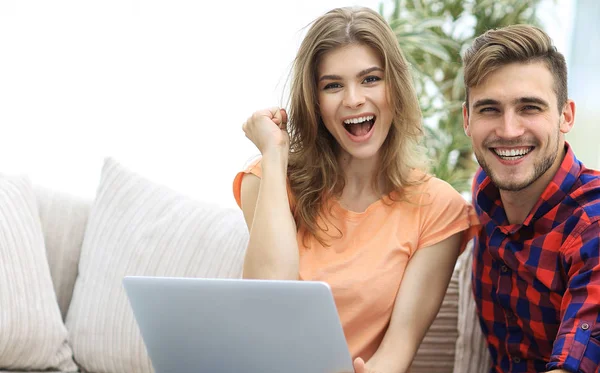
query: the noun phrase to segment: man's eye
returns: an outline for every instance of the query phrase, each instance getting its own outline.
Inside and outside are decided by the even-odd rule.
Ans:
[[[381,78],[377,76],[369,76],[365,78],[363,82],[366,83],[371,83],[376,82],[381,80]]]
[[[538,107],[533,105],[526,105],[528,106],[524,106],[522,110],[524,111],[531,112],[537,112],[542,110]]]
[[[336,89],[341,88],[341,84],[337,83],[330,83],[326,85],[325,85],[323,89],[326,90],[332,89]]]
[[[494,113],[499,111],[496,108],[492,107],[484,107],[479,110],[480,113]]]

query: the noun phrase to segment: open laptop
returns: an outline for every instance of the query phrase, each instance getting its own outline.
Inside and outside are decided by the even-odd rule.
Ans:
[[[329,285],[321,282],[149,277],[124,277],[123,283],[155,371],[160,373],[353,373],[352,361]]]

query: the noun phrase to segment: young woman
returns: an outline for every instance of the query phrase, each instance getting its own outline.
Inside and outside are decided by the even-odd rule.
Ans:
[[[234,195],[244,214],[250,233],[244,268],[244,278],[326,281],[330,285],[357,372],[406,372],[421,341],[439,309],[458,255],[472,235],[477,221],[469,204],[447,183],[426,174],[424,152],[418,145],[422,132],[420,111],[407,63],[400,50],[395,35],[380,15],[367,8],[340,8],[328,12],[313,23],[301,45],[294,63],[289,112],[279,107],[255,112],[243,125],[244,134],[258,147],[262,157],[236,176],[234,183]]]

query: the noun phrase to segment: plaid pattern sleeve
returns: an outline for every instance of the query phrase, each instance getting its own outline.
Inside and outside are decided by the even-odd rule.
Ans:
[[[548,369],[563,369],[573,372],[598,372],[600,365],[600,301],[600,263],[599,259],[600,237],[600,221],[595,221],[580,234],[574,235],[565,253],[565,261],[569,264],[570,272],[568,286],[563,296],[562,305],[563,318],[554,345]]]
[[[482,330],[487,340],[493,366],[491,372],[544,372],[555,369],[563,369],[570,372],[585,373],[600,372],[600,172],[585,168],[576,158],[567,143],[565,156],[560,168],[522,224],[510,224],[504,211],[499,192],[482,169],[474,178],[473,201],[483,227],[474,245],[472,283],[473,291]]]

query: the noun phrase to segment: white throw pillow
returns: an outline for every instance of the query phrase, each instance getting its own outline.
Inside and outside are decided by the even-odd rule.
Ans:
[[[76,371],[77,367],[72,358],[72,352],[67,342],[68,334],[62,319],[52,282],[44,245],[44,241],[34,192],[30,181],[24,177],[16,177],[0,176],[0,370],[47,370]]]
[[[458,314],[459,285],[460,261],[453,273],[440,309],[435,319],[425,335],[423,340],[419,347],[409,370],[410,373],[453,373],[455,355],[455,347],[458,336],[457,324]]]
[[[491,358],[487,346],[486,340],[481,329],[472,290],[472,283],[471,279],[473,256],[473,240],[460,258],[465,260],[459,274],[459,281],[460,287],[458,327],[459,333],[456,347],[454,373],[474,373],[489,372],[491,365]]]
[[[152,368],[122,284],[123,277],[127,275],[190,277],[240,277],[248,235],[241,211],[221,208],[191,200],[163,186],[157,185],[128,170],[112,159],[106,159],[96,197],[90,213],[80,257],[79,272],[66,322],[69,331],[76,360],[83,370],[98,373],[130,373],[151,372]]]
[[[70,303],[77,274],[79,258],[91,202],[66,193],[38,186],[34,186],[45,244],[48,262],[56,295],[63,319],[65,318]]]

